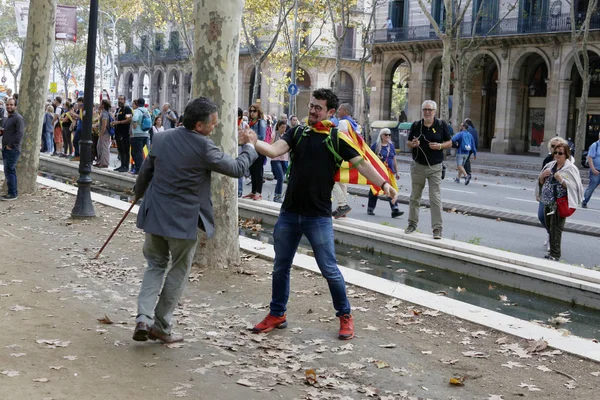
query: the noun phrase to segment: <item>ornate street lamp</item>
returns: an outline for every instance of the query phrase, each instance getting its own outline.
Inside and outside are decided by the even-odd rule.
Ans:
[[[86,61],[86,65],[84,103],[84,113],[81,139],[79,143],[80,147],[80,157],[78,187],[76,202],[70,216],[76,218],[84,218],[96,216],[93,204],[91,198],[91,186],[92,182],[91,175],[92,159],[91,155],[92,143],[92,130],[93,108],[94,86],[98,14],[98,0],[90,0],[89,25]]]

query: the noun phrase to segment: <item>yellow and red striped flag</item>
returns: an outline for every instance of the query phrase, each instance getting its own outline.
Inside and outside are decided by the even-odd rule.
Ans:
[[[354,149],[355,149],[362,158],[373,166],[380,176],[388,182],[394,189],[398,190],[397,183],[394,175],[384,162],[374,153],[361,137],[353,128],[351,124],[348,124],[350,130],[347,134],[338,130],[338,137]],[[358,169],[354,168],[351,163],[344,161],[334,176],[335,182],[365,185],[369,184],[374,195],[380,195],[384,193],[378,185],[368,180],[358,172]],[[313,130],[318,133],[329,135],[333,123],[327,119],[314,125]]]

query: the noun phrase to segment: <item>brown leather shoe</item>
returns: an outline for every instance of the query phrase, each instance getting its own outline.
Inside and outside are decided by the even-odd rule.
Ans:
[[[182,342],[184,341],[183,337],[176,337],[170,334],[168,335],[160,332],[155,329],[151,328],[150,328],[148,336],[149,339],[154,340],[159,340],[164,343],[168,344]]]
[[[140,322],[136,325],[133,336],[133,340],[138,341],[146,341],[148,340],[149,332],[149,328],[147,324],[143,322]]]

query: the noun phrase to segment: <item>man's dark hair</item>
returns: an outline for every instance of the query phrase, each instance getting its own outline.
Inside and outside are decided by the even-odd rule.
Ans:
[[[62,97],[58,96],[54,99],[57,101],[61,104],[62,104]]]
[[[140,98],[136,100],[136,104],[140,107],[144,107],[145,105],[145,100],[144,98]]]
[[[64,109],[67,111],[71,110],[73,108],[73,104],[70,102],[68,100],[65,104]]]
[[[242,109],[238,107],[238,119],[243,117],[243,111]]]
[[[315,99],[320,100],[326,100],[327,110],[333,109],[337,110],[339,103],[339,99],[333,91],[329,89],[325,89],[321,88],[313,91],[312,95]]]
[[[84,102],[84,98],[82,97],[78,97],[77,101],[78,103],[82,103]]]
[[[464,123],[469,127],[473,127],[474,129],[474,126],[472,120],[470,118],[466,118],[464,121]]]
[[[199,97],[189,102],[184,111],[183,124],[187,129],[192,130],[195,128],[196,123],[200,122],[204,123],[208,123],[210,116],[218,111],[217,105],[210,99],[206,97]]]
[[[104,109],[104,110],[109,111],[111,109],[111,105],[110,101],[109,101],[105,99],[106,100],[102,100],[102,105]]]

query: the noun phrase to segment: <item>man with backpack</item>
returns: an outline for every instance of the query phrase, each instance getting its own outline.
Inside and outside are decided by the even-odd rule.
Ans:
[[[171,108],[169,103],[165,103],[163,106],[162,119],[163,126],[165,130],[171,129],[175,127],[178,121],[177,116]]]
[[[270,305],[270,311],[266,318],[251,330],[255,333],[266,333],[277,328],[287,327],[286,312],[290,289],[290,269],[301,238],[304,234],[311,244],[318,265],[329,286],[336,315],[340,319],[339,340],[351,340],[354,336],[354,325],[344,279],[338,267],[335,252],[331,210],[332,206],[331,193],[334,183],[334,177],[343,160],[349,161],[357,169],[359,173],[379,187],[395,202],[397,197],[397,192],[376,170],[373,166],[362,157],[356,147],[345,140],[329,120],[337,110],[339,101],[336,95],[330,89],[318,89],[313,92],[309,106],[308,126],[290,129],[278,140],[272,144],[261,141],[256,142],[256,150],[265,156],[274,158],[290,152],[291,156],[291,167],[287,189],[279,217],[274,230],[274,241],[275,257],[272,278],[272,299]]]
[[[133,104],[132,130],[131,139],[131,153],[133,160],[133,165],[130,173],[137,175],[141,167],[144,160],[144,156],[143,149],[149,138],[149,132],[152,126],[152,120],[148,111],[144,106],[145,102],[145,98],[138,98]]]
[[[597,186],[600,184],[600,133],[598,139],[598,140],[591,145],[588,151],[587,158],[590,169],[589,174],[589,183],[588,187],[585,192],[584,197],[582,204],[582,208],[587,208],[587,204],[591,198],[592,195]]]
[[[458,174],[457,178],[454,181],[459,184],[461,176],[464,176],[465,180],[465,185],[468,185],[471,179],[471,174],[467,173],[465,165],[467,159],[468,159],[472,153],[476,160],[477,151],[474,139],[470,132],[467,129],[466,122],[460,125],[460,130],[456,135],[452,136],[453,147],[456,147],[456,158]]]

